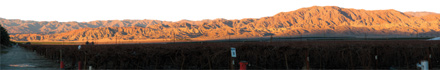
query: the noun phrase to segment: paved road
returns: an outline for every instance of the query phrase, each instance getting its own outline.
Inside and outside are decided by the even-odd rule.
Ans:
[[[18,47],[7,48],[9,49],[4,49],[1,51],[9,51],[6,53],[1,55],[0,59],[1,59],[0,65],[0,69],[5,70],[59,70],[59,64],[52,60],[47,59],[31,51],[26,50],[23,48],[16,46]]]

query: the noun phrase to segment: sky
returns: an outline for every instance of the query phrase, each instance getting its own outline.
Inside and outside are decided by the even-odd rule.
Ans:
[[[231,19],[256,18],[272,16],[280,12],[284,12],[293,11],[300,8],[315,6],[337,6],[345,8],[349,8],[371,10],[379,10],[394,9],[402,12],[413,11],[419,12],[424,11],[440,13],[440,0],[0,0],[0,17],[8,19],[16,19],[40,21],[54,21],[67,22],[71,21],[84,22],[99,20],[122,20],[126,19],[141,20],[146,19],[168,21],[192,20],[194,21],[206,19],[214,19],[218,18]]]

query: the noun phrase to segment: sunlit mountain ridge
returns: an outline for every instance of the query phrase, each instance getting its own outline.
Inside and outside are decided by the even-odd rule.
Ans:
[[[249,18],[237,20],[218,19],[197,21],[184,20],[175,22],[154,20],[112,20],[102,21],[80,22],[34,21],[29,21],[5,19],[0,19],[2,25],[11,33],[16,33],[16,35],[11,35],[11,39],[15,41],[76,41],[99,40],[113,40],[117,39],[124,40],[164,39],[174,39],[172,38],[183,39],[202,38],[209,39],[225,39],[225,37],[240,38],[246,38],[263,37],[271,35],[275,37],[308,36],[362,36],[366,35],[371,36],[414,36],[418,35],[431,36],[440,36],[440,14],[423,12],[402,12],[390,9],[391,10],[369,10],[344,8],[333,6],[314,6],[312,7],[303,8],[288,12],[282,12],[270,17],[254,18]],[[38,34],[27,34],[29,33],[40,33]]]

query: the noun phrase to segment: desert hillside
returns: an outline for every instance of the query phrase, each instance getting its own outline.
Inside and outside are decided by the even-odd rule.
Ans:
[[[140,26],[144,27],[147,26],[157,24],[166,24],[171,23],[173,22],[154,20],[100,20],[88,22],[68,22],[48,21],[34,21],[26,20],[12,19],[8,19],[0,18],[0,22],[9,32],[7,33],[14,34],[25,34],[30,33],[47,34],[51,34],[64,32],[72,30],[80,29],[85,28],[89,28],[108,27],[121,27]]]
[[[39,22],[33,21],[28,21],[5,19],[0,19],[3,26],[11,33],[41,33],[39,34],[21,34],[11,35],[12,40],[19,41],[75,41],[98,40],[113,40],[117,39],[126,40],[157,39],[171,39],[175,37],[178,39],[205,38],[216,39],[225,39],[225,37],[240,38],[262,37],[272,35],[276,37],[301,36],[362,36],[366,35],[371,36],[414,36],[418,35],[429,36],[440,36],[440,14],[421,12],[408,12],[404,13],[396,10],[370,10],[343,8],[334,6],[314,6],[312,7],[302,8],[294,11],[286,12],[282,12],[270,17],[255,18],[251,18],[236,20],[217,19],[211,20],[194,21],[184,20],[176,22],[161,21],[155,20],[111,20],[103,21],[81,22],[71,22],[43,21]]]

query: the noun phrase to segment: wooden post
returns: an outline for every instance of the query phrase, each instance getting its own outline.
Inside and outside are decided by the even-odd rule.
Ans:
[[[231,58],[231,65],[230,63],[231,67],[230,65],[231,69],[232,70],[234,70],[234,58]]]
[[[62,61],[62,50],[60,48],[60,61]]]
[[[185,57],[186,58],[184,54],[183,55],[183,51],[181,51],[181,55],[183,56],[183,60],[181,64],[181,70],[183,70],[184,65],[185,61]]]
[[[81,61],[78,61],[78,70],[81,70],[82,66]]]
[[[212,66],[211,61],[209,56],[208,58],[209,70],[212,70]]]
[[[285,58],[285,61],[286,69],[289,70],[289,68],[287,56],[288,55],[284,54]]]
[[[309,48],[305,48],[305,51],[303,51],[304,53],[304,64],[302,68],[302,69],[309,70],[310,66],[309,65],[309,60],[310,62],[309,57]]]
[[[85,52],[84,51],[84,56],[85,60],[84,61],[84,65],[83,65],[86,70],[87,62],[87,57]]]
[[[377,48],[375,48],[375,57],[374,55],[376,63],[375,65],[377,70],[378,68],[379,70],[378,63],[378,55],[377,57],[378,53]]]
[[[44,56],[47,56],[47,49],[46,47]]]
[[[309,50],[307,48],[306,57],[306,67],[307,65],[306,69],[309,70],[310,69],[309,62],[310,61],[309,58]]]
[[[428,67],[432,67],[431,64],[432,66],[431,61],[431,52],[430,54],[431,50],[430,52],[431,48],[430,46],[427,50],[428,58],[427,57],[428,63]]]
[[[352,69],[354,69],[353,60],[352,56],[354,55],[351,54],[351,50],[348,54],[349,54],[349,58],[350,64],[349,62],[350,66],[348,66]],[[351,49],[351,47],[348,48]]]

